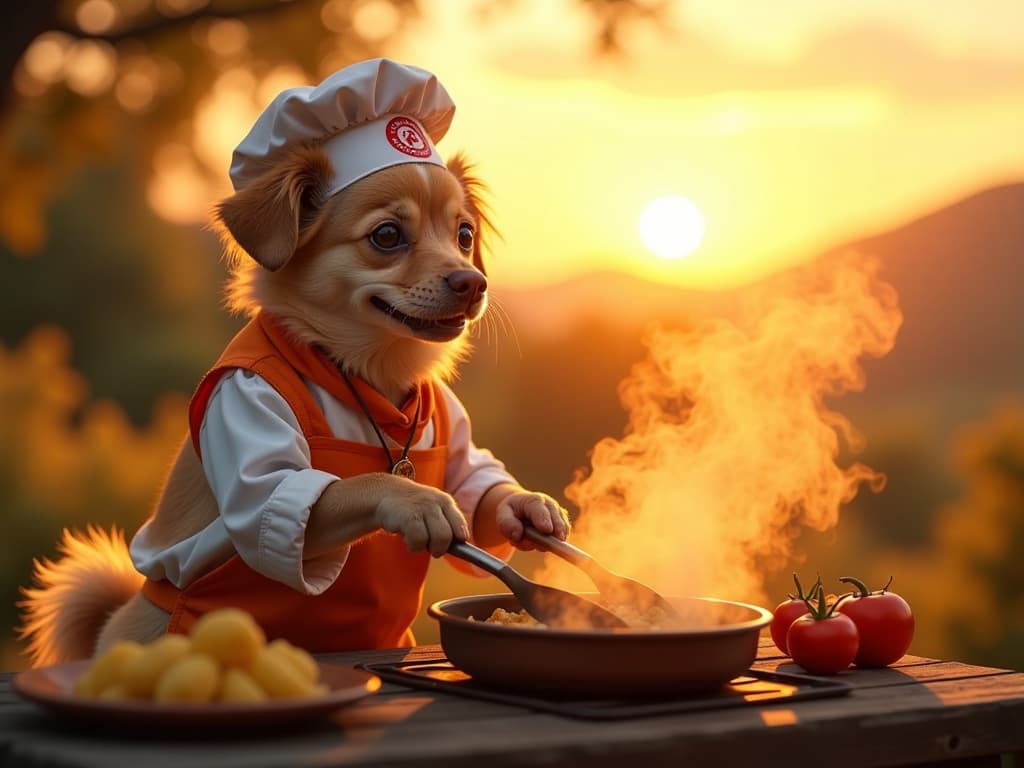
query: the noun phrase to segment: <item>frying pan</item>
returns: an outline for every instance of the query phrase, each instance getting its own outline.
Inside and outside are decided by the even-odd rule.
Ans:
[[[764,608],[736,602],[700,597],[668,598],[685,621],[686,629],[658,630],[575,630],[499,624],[484,621],[498,607],[512,612],[522,608],[512,594],[461,597],[436,602],[428,608],[428,614],[439,622],[441,644],[450,662],[475,680],[495,687],[562,696],[666,696],[689,695],[715,690],[747,670],[756,657],[759,631],[770,623],[772,614]]]

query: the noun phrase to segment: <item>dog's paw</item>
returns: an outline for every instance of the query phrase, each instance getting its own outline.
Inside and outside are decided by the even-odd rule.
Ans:
[[[384,495],[376,507],[376,519],[380,529],[402,535],[408,549],[412,552],[427,550],[433,557],[439,557],[446,553],[453,539],[465,540],[469,539],[469,529],[465,518],[450,495],[439,490],[395,477],[397,482],[395,490]]]
[[[542,493],[523,491],[510,492],[496,507],[496,521],[499,532],[520,549],[534,549],[533,544],[524,537],[524,524],[528,524],[543,533],[552,535],[559,539],[566,540],[570,530],[568,514],[554,498]]]

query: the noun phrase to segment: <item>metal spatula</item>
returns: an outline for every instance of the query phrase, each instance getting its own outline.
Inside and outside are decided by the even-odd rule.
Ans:
[[[526,611],[536,619],[551,627],[572,629],[587,628],[610,629],[627,627],[625,623],[612,613],[598,605],[575,594],[534,582],[523,576],[506,563],[483,550],[467,542],[453,541],[449,548],[448,553],[479,567],[501,580],[515,596]]]
[[[583,570],[595,584],[600,594],[613,604],[634,606],[642,612],[654,608],[659,609],[671,618],[680,618],[678,612],[671,603],[650,587],[633,579],[618,574],[604,567],[589,554],[571,544],[539,531],[526,523],[524,535],[542,548],[555,554]]]

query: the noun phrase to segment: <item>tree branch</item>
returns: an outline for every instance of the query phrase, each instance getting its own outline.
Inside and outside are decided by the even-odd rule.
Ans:
[[[169,31],[173,31],[187,27],[198,20],[227,18],[250,19],[273,15],[284,9],[310,0],[268,0],[239,8],[233,8],[229,11],[218,12],[214,5],[208,5],[178,16],[153,15],[133,25],[98,34],[89,34],[77,27],[66,23],[52,26],[51,30],[63,32],[73,37],[116,44],[128,39],[147,39]]]
[[[51,27],[56,17],[57,0],[40,0],[36,2],[23,4],[16,13],[8,14],[0,28],[0,95],[0,116],[5,115],[15,100],[15,94],[13,80],[17,65],[25,51],[38,34]]]

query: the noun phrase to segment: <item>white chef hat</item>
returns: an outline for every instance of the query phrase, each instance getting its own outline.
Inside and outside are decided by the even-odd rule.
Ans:
[[[281,92],[261,114],[233,154],[230,175],[235,191],[240,190],[267,169],[286,147],[304,143],[319,143],[332,162],[335,173],[328,192],[333,194],[375,171],[403,163],[429,163],[445,166],[434,145],[446,134],[456,107],[436,77],[425,70],[381,58],[356,63],[335,72],[318,85],[292,88]]]

